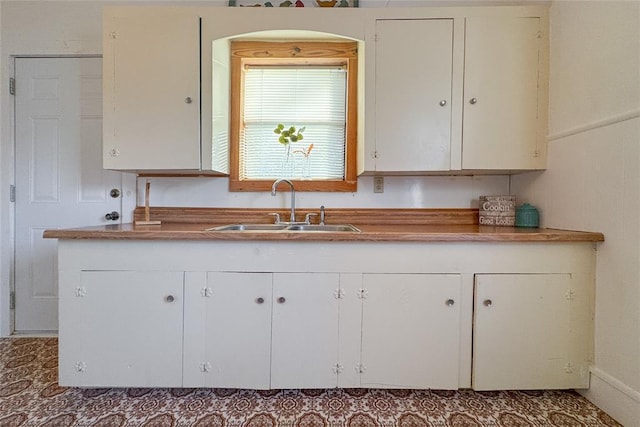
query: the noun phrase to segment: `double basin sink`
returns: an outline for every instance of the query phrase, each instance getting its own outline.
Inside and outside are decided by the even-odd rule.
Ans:
[[[350,224],[326,224],[322,225],[318,224],[231,224],[207,229],[206,231],[217,231],[262,232],[268,231],[275,232],[358,232],[362,231]]]

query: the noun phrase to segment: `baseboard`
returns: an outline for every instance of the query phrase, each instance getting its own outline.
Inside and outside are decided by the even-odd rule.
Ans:
[[[593,366],[591,370],[590,388],[585,390],[577,390],[586,398],[626,427],[640,427],[640,393],[616,378]]]

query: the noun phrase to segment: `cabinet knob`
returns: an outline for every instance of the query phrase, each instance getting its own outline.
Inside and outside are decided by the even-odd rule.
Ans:
[[[447,105],[447,101],[445,100],[441,100],[439,103],[440,106],[443,107]]]
[[[191,97],[186,97],[185,99],[185,103],[187,104],[191,104],[193,101]]]
[[[285,297],[279,297],[277,300],[278,303],[282,304],[286,302],[286,301]]]
[[[263,297],[260,297],[256,298],[255,302],[258,304],[262,304],[264,303],[264,299]]]
[[[169,303],[173,302],[175,298],[174,297],[173,295],[168,295],[165,297],[165,301]]]
[[[477,98],[471,98],[469,101],[469,103],[473,105],[477,103]]]
[[[487,299],[483,301],[483,305],[487,307],[490,307],[492,305],[492,301],[491,299]]]
[[[449,307],[454,305],[455,303],[456,302],[452,299],[447,299],[445,303]]]

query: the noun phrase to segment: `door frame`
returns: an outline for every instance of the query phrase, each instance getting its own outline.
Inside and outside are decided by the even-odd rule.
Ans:
[[[15,284],[15,231],[15,204],[11,198],[11,192],[16,183],[16,120],[15,95],[10,95],[7,88],[6,98],[1,97],[0,114],[1,127],[0,144],[0,202],[0,337],[7,337],[15,334],[15,310],[14,306]],[[122,201],[122,208],[121,217],[123,223],[132,222],[137,197],[136,182],[137,178],[136,174],[123,172],[121,193]],[[15,54],[9,56],[9,66],[3,68],[9,71],[9,78],[16,79],[16,60],[23,58],[42,58],[46,59],[69,58],[102,58],[102,54],[73,54],[67,55],[43,54]]]

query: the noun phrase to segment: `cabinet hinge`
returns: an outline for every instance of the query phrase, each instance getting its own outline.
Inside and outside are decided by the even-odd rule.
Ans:
[[[200,364],[200,371],[204,373],[207,373],[211,371],[211,364],[208,362],[204,362]]]
[[[213,294],[213,290],[209,287],[203,287],[205,288],[201,289],[201,293],[202,297],[211,297]]]
[[[15,293],[16,292],[12,291],[10,293],[10,302],[9,300],[10,307],[8,307],[12,310],[16,309],[15,308]]]
[[[366,372],[367,369],[366,365],[362,364],[356,364],[355,367],[356,372],[361,374]]]
[[[575,299],[575,292],[572,290],[568,290],[565,295],[566,299],[570,301]]]
[[[16,200],[16,189],[15,185],[10,185],[9,198],[10,196],[10,202],[15,202]]]
[[[86,288],[82,287],[83,286],[78,286],[75,290],[75,296],[78,297],[85,297],[87,292],[86,293]]]
[[[360,289],[357,291],[357,295],[359,299],[366,299],[368,296],[368,290],[363,288],[364,289]]]
[[[332,367],[332,369],[335,374],[339,374],[343,372],[344,368],[340,363],[338,363]]]
[[[569,374],[573,373],[573,369],[574,367],[569,361],[564,367],[564,371]]]
[[[11,77],[10,76],[9,83],[9,91],[10,95],[15,95],[16,89],[15,84],[16,86],[15,78]]]
[[[342,299],[345,297],[345,293],[343,289],[336,289],[334,292],[334,297],[337,299]]]

